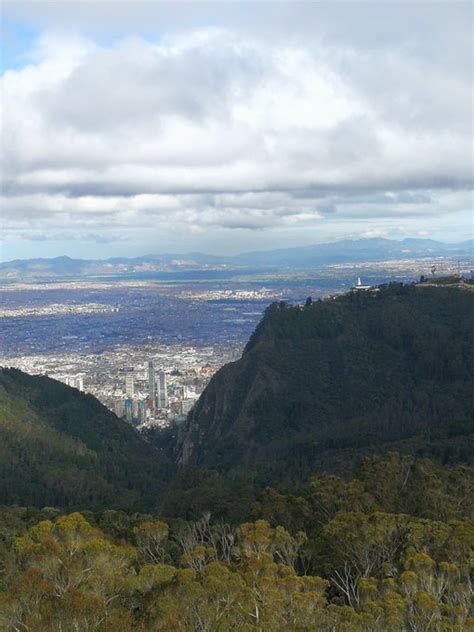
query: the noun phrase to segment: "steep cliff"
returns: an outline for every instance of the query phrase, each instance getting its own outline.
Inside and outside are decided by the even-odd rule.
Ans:
[[[178,464],[210,468],[259,483],[294,483],[319,470],[346,472],[362,453],[394,449],[432,457],[444,463],[469,461],[473,453],[473,348],[472,323],[474,292],[460,288],[390,285],[375,292],[359,292],[311,304],[303,308],[275,304],[269,307],[248,344],[241,359],[222,368],[213,379],[190,414],[174,449]]]

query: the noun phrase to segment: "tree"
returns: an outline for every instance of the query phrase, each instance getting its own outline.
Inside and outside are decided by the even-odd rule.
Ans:
[[[133,529],[135,535],[137,547],[145,563],[152,564],[163,563],[165,556],[165,549],[162,543],[167,539],[169,532],[168,525],[160,521],[146,521]]]
[[[131,566],[136,556],[133,547],[115,545],[104,539],[100,531],[93,528],[79,512],[58,518],[55,522],[43,521],[34,526],[24,535],[16,539],[15,546],[20,572],[14,577],[6,605],[8,613],[7,618],[13,629],[24,630],[78,629],[82,630],[97,629],[105,622],[113,618],[116,622],[120,621],[123,629],[128,629],[129,614],[120,608],[119,598],[124,588],[124,579],[131,570]]]

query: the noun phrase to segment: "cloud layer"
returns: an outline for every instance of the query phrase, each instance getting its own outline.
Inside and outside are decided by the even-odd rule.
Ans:
[[[437,216],[471,208],[472,153],[472,96],[469,74],[421,53],[404,41],[399,47],[362,47],[339,40],[333,44],[307,33],[298,38],[266,37],[227,26],[178,29],[155,39],[141,36],[123,37],[105,44],[88,37],[46,33],[33,43],[28,64],[5,72],[2,78],[2,190],[3,226],[7,234],[38,239],[49,232],[64,237],[97,234],[104,240],[122,239],[128,230],[159,235],[189,231],[255,230],[317,225],[327,219],[376,221]]]

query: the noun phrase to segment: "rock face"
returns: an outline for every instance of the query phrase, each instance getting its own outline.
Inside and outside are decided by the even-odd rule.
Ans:
[[[293,484],[320,470],[346,472],[362,453],[395,449],[431,457],[445,463],[469,461],[473,453],[473,352],[472,321],[474,293],[457,288],[390,285],[376,293],[361,292],[307,305],[303,308],[271,305],[249,342],[241,359],[224,367],[216,374],[190,414],[177,440],[174,453],[178,464],[210,468],[265,484]]]

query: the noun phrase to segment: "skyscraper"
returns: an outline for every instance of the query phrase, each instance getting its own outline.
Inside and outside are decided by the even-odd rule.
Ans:
[[[142,423],[146,422],[147,416],[146,411],[147,413],[146,404],[146,400],[141,400],[143,401],[138,402],[138,413],[137,417],[139,422]]]
[[[134,397],[134,375],[132,374],[127,374],[125,378],[125,387],[126,395],[129,399]]]
[[[133,418],[133,403],[131,399],[126,399],[125,402],[125,416],[127,421],[131,422]]]
[[[166,379],[166,375],[164,371],[159,371],[158,392],[158,407],[161,409],[165,409],[168,407],[167,384]]]
[[[121,418],[125,415],[125,404],[124,400],[116,400],[114,403],[114,411],[117,416]]]
[[[156,388],[155,377],[155,373],[153,363],[154,362],[150,360],[148,363],[148,393],[149,399],[155,406]]]

